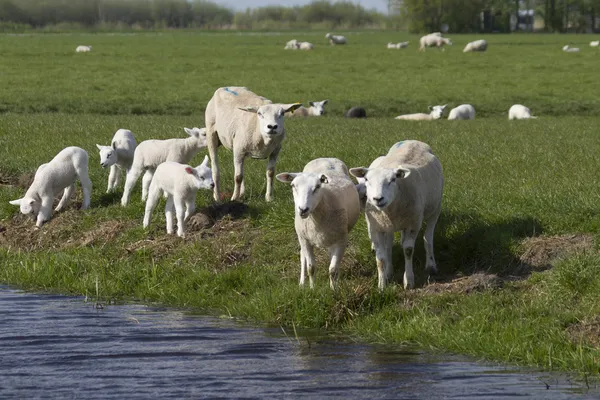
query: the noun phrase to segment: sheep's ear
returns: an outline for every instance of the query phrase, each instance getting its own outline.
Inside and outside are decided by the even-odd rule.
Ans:
[[[447,106],[447,104],[444,105],[440,107],[442,107],[442,110],[446,108]]]
[[[284,110],[284,112],[292,112],[301,107],[303,105],[300,103],[294,103],[292,104],[282,104],[282,106]],[[312,106],[312,103],[311,104]]]
[[[98,144],[96,144],[97,148],[100,150],[102,150],[102,147],[104,147]]]
[[[399,167],[395,169],[394,172],[397,178],[401,179],[406,178],[410,175],[411,171],[408,169],[401,167]]]
[[[245,107],[239,107],[237,108],[243,111],[251,112],[256,113],[258,111],[258,107],[254,106],[249,106]]]
[[[312,106],[314,106],[314,102],[310,101],[309,100],[309,105]]]
[[[185,132],[189,135],[191,136],[195,136],[195,134],[194,130],[186,127],[184,127]]]
[[[291,183],[295,178],[298,174],[296,173],[281,173],[276,175],[276,179],[281,182],[286,183]]]
[[[328,102],[327,98],[326,100],[323,101],[323,105],[327,104]]]
[[[349,170],[350,174],[357,178],[364,178],[364,177],[368,171],[368,168],[362,167],[355,167],[357,168],[352,168]]]
[[[185,168],[186,173],[190,174],[191,175],[195,175],[196,171],[195,169],[188,166],[188,167]]]
[[[11,205],[20,206],[21,202],[22,199],[19,199],[10,201],[9,202]]]
[[[433,108],[431,105],[427,107],[429,108],[428,109],[431,111]]]
[[[323,174],[322,174],[320,178],[320,182],[324,184],[330,183],[329,182],[329,180],[327,176]]]
[[[208,155],[205,155],[205,157],[201,165],[206,167],[207,166],[208,166],[209,159]]]
[[[114,140],[111,145],[114,150],[117,150],[117,144]]]

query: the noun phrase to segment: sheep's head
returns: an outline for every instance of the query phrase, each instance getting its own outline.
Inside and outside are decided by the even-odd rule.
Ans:
[[[114,141],[111,146],[106,146],[95,144],[99,150],[100,158],[100,165],[104,168],[109,167],[117,163],[117,157],[116,144]]]
[[[195,177],[197,181],[197,189],[214,189],[214,183],[212,177],[212,169],[208,166],[209,160],[208,156],[205,156],[203,163],[198,166],[194,168],[188,167],[185,168],[185,171],[189,174]]]
[[[328,33],[324,36],[328,39],[330,39],[332,36],[332,34],[330,33]]]
[[[199,128],[195,127],[193,128],[184,128],[185,132],[192,137],[197,139],[199,147],[206,147],[207,144],[206,139],[206,128]]]
[[[309,102],[309,104],[314,111],[314,115],[323,115],[325,112],[324,107],[328,102],[328,100],[322,100],[324,101],[314,102]]]
[[[271,137],[282,134],[284,131],[284,114],[287,112],[292,112],[301,106],[301,103],[295,103],[291,104],[266,104],[259,107],[252,106],[239,109],[241,110],[256,113],[257,115],[260,126],[260,134],[266,137]]]
[[[26,198],[16,199],[18,200],[9,201],[10,204],[19,206],[22,214],[31,216],[31,217],[35,218],[39,212],[41,204],[37,199],[24,197]]]
[[[350,169],[350,173],[359,180],[359,185],[364,184],[366,196],[366,201],[375,207],[380,210],[385,208],[394,201],[398,193],[397,180],[404,179],[410,175],[410,170],[401,166],[395,169],[379,168],[372,168],[372,169],[361,167]]]
[[[446,105],[430,106],[429,105],[430,114],[432,117],[432,119],[440,119],[442,116],[444,111],[447,106],[447,104]]]
[[[318,205],[322,197],[322,186],[327,184],[331,181],[326,175],[313,173],[280,173],[275,178],[281,182],[290,183],[292,188],[295,206],[295,211],[297,215],[304,219],[308,217],[311,213]]]

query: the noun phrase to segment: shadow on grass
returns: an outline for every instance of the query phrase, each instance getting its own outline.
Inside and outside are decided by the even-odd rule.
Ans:
[[[122,192],[114,191],[109,192],[111,193],[103,193],[97,201],[92,201],[91,207],[105,207],[119,203],[122,196]]]

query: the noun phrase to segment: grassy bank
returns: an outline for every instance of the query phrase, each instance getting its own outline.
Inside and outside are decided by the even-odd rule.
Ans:
[[[188,35],[177,33],[163,36],[58,36],[0,37],[0,45],[9,55],[0,62],[11,65],[0,100],[11,112],[0,115],[0,281],[31,288],[96,296],[96,284],[101,300],[138,298],[288,326],[337,330],[366,340],[404,342],[501,361],[598,374],[598,317],[600,310],[600,260],[594,243],[600,221],[597,196],[600,142],[597,137],[598,117],[588,116],[598,100],[588,80],[596,52],[568,55],[559,51],[563,36],[494,36],[488,54],[463,55],[459,44],[471,38],[455,38],[456,46],[445,52],[386,51],[387,33],[348,35],[358,45],[344,49],[319,46],[313,53],[283,52],[284,36]],[[214,88],[224,84],[244,84],[262,94],[281,101],[330,99],[329,115],[322,118],[285,121],[288,133],[277,171],[299,171],[312,157],[340,157],[350,166],[366,165],[399,139],[420,139],[430,144],[443,163],[446,181],[443,212],[434,241],[440,275],[436,280],[425,277],[422,239],[415,253],[416,290],[405,291],[396,283],[380,294],[376,289],[376,269],[363,217],[355,228],[341,269],[340,288],[334,292],[328,289],[325,254],[319,254],[316,290],[298,288],[299,256],[293,225],[292,196],[288,186],[276,183],[274,203],[264,203],[264,161],[249,161],[246,166],[247,192],[245,203],[214,205],[208,192],[200,192],[188,239],[166,236],[161,203],[148,230],[142,230],[143,205],[138,187],[128,208],[119,206],[120,193],[105,195],[107,172],[99,167],[95,143],[107,143],[117,128],[128,127],[138,139],[184,137],[183,126],[202,126],[204,106]],[[92,209],[83,212],[71,206],[38,231],[6,201],[22,196],[35,168],[67,145],[77,145],[89,151],[93,186]],[[421,110],[431,103],[472,102],[478,111],[478,120],[466,122],[405,123],[388,118],[401,113]],[[523,102],[542,118],[513,124],[500,114],[515,102]],[[348,105],[363,104],[375,118],[352,121],[338,117]],[[231,154],[221,150],[223,188],[230,191],[233,187]],[[394,247],[395,281],[400,283],[403,272],[400,247]],[[94,44],[94,53],[74,55],[74,44]],[[57,113],[34,113],[41,105],[56,107]],[[138,104],[145,115],[131,115],[131,104]],[[545,58],[553,60],[536,72],[533,66]]]

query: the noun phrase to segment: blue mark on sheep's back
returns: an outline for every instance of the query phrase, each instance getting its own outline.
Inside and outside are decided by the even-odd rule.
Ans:
[[[405,142],[403,141],[401,141],[396,143],[391,147],[393,148],[397,148],[401,146],[403,146],[401,145]]]
[[[224,90],[236,96],[239,94],[235,91],[231,90],[230,89],[226,87]]]

